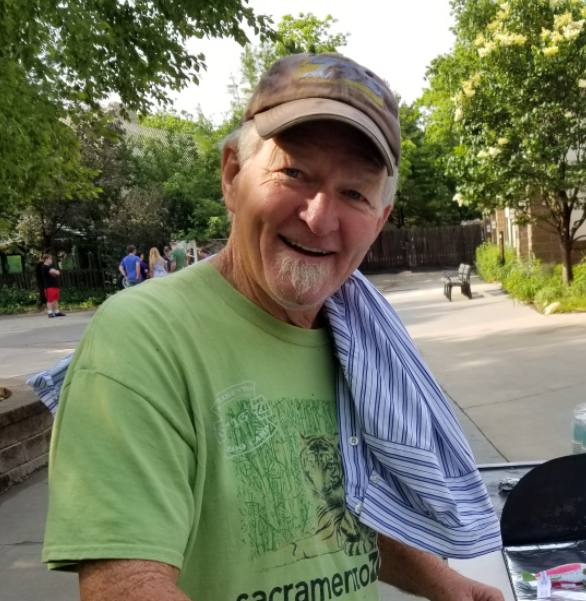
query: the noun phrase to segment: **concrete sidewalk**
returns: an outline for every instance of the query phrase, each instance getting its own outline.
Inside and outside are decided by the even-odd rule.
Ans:
[[[400,315],[440,385],[454,402],[464,430],[473,434],[469,438],[477,461],[484,464],[495,451],[508,461],[549,459],[571,453],[571,419],[573,406],[586,400],[586,313],[543,316],[528,306],[513,303],[497,284],[488,284],[476,278],[472,279],[473,300],[468,300],[455,289],[452,304],[443,296],[439,270],[416,273],[378,274],[371,278]]]

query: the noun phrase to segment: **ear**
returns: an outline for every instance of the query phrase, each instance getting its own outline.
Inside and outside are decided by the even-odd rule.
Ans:
[[[236,195],[236,176],[240,173],[241,169],[236,149],[233,144],[226,144],[223,150],[222,157],[222,188],[226,207],[229,211],[234,212],[235,199]]]
[[[391,212],[394,204],[394,202],[391,202],[388,206],[384,208],[382,215],[381,215],[377,224],[377,237],[380,232],[385,223],[386,223]]]

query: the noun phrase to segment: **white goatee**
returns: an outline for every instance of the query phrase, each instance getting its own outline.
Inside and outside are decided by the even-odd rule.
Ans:
[[[282,282],[288,280],[291,284],[298,295],[301,296],[320,285],[327,276],[329,270],[328,266],[321,264],[314,264],[303,261],[303,259],[291,257],[287,252],[282,252],[277,255],[277,259],[279,266],[279,275]]]

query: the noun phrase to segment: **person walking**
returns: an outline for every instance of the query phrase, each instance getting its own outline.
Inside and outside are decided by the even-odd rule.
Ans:
[[[179,247],[176,241],[171,241],[171,251],[170,255],[171,263],[171,273],[181,270],[187,266],[187,257],[185,251]]]
[[[162,258],[157,248],[153,247],[150,251],[149,262],[149,275],[151,278],[160,277],[164,276],[168,274],[168,270],[166,261]]]
[[[51,254],[44,254],[43,259],[42,272],[43,276],[44,290],[47,302],[48,317],[50,318],[66,316],[60,311],[58,306],[59,296],[59,281],[60,271],[56,269],[52,266],[53,258]]]
[[[127,248],[127,256],[124,257],[120,263],[119,268],[120,273],[128,279],[128,287],[132,287],[142,282],[142,279],[140,271],[140,264],[141,262],[139,258],[136,254],[136,247],[130,244]]]

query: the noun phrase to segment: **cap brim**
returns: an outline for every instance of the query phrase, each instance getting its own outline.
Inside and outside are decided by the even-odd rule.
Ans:
[[[396,165],[396,160],[382,132],[373,120],[364,113],[348,104],[331,99],[315,98],[308,98],[284,103],[266,111],[255,114],[254,119],[257,131],[261,138],[268,139],[295,125],[309,121],[322,120],[333,120],[347,123],[357,128],[369,138],[379,149],[387,167],[389,176],[393,175]]]

